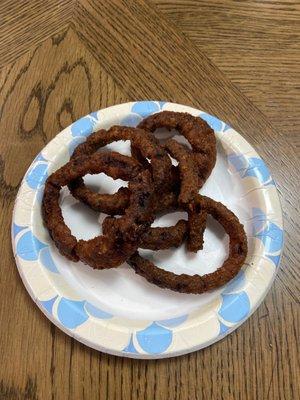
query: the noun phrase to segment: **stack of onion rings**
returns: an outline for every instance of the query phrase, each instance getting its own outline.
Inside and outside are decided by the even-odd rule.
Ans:
[[[69,162],[47,178],[42,204],[42,210],[44,222],[55,244],[63,256],[75,262],[81,261],[96,269],[116,268],[126,261],[134,268],[135,272],[158,286],[185,293],[201,293],[221,286],[233,278],[243,265],[247,254],[247,239],[243,228],[236,216],[222,204],[198,194],[216,163],[216,140],[213,130],[201,118],[185,113],[165,111],[151,116],[141,122],[137,128],[114,126],[107,131],[101,130],[90,135],[85,142],[77,146]],[[203,248],[203,236],[208,214],[220,223],[229,237],[229,256],[220,268],[211,274],[190,276],[185,274],[177,275],[159,268],[139,254],[138,248],[158,250],[179,246],[186,241],[187,251],[197,252]],[[102,225],[103,235],[87,240],[77,240],[65,223],[59,203],[60,189],[67,185],[72,195],[96,211],[108,214]],[[114,194],[103,194],[95,193],[85,185],[83,178],[86,174],[97,174],[101,172],[105,173],[115,179],[122,179],[128,181],[128,188],[121,188]],[[175,226],[154,228],[150,227],[158,213],[167,213],[176,210],[187,212],[188,220],[179,220]],[[160,127],[178,130],[189,142],[191,149],[171,139],[162,145],[152,133]],[[126,156],[103,149],[106,145],[119,140],[130,140],[132,157]],[[171,157],[179,163],[177,167],[172,166]]]

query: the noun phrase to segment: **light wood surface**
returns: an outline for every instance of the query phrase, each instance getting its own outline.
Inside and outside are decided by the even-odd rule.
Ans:
[[[0,1],[0,226],[1,258],[0,297],[0,399],[99,399],[103,400],[172,399],[184,400],[203,399],[274,399],[287,400],[300,398],[299,337],[300,332],[299,293],[299,257],[300,251],[299,216],[300,88],[300,2],[286,1],[179,1],[87,0],[9,1]],[[278,185],[285,218],[285,249],[280,269],[272,289],[259,309],[233,334],[209,348],[183,357],[157,361],[139,361],[109,356],[89,349],[64,334],[50,323],[34,304],[23,286],[14,263],[9,235],[12,208],[21,179],[35,155],[63,128],[86,113],[114,104],[139,99],[161,99],[194,106],[216,115],[234,127],[253,145],[266,161]]]

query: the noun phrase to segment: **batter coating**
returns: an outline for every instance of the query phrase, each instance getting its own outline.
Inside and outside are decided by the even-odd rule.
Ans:
[[[165,128],[169,130],[175,129],[188,140],[192,148],[190,155],[195,161],[198,168],[199,182],[199,188],[201,188],[209,176],[215,165],[216,159],[216,140],[214,132],[206,122],[199,117],[192,116],[191,114],[171,111],[162,111],[162,112],[151,115],[139,123],[138,127],[147,131],[153,132],[159,128]],[[134,154],[141,163],[142,156],[139,152],[139,148],[134,148]]]
[[[193,158],[191,158],[190,154],[186,147],[172,139],[171,139],[166,142],[165,147],[174,159],[175,158],[178,162],[178,168],[180,180],[180,192],[178,198],[178,202],[182,209],[188,211],[188,225],[187,248],[189,251],[196,252],[203,248],[203,235],[206,224],[207,213],[194,203],[194,200],[198,194],[199,188],[199,184],[195,162]]]
[[[80,156],[93,154],[100,148],[116,140],[130,140],[134,147],[140,149],[144,157],[150,158],[151,162],[152,172],[157,189],[153,199],[153,213],[170,211],[178,206],[177,198],[178,186],[180,184],[179,177],[177,170],[171,167],[171,162],[164,149],[159,145],[157,140],[142,130],[133,128],[114,126],[109,131],[101,130],[90,135],[85,142],[76,147],[71,159],[75,159]],[[79,200],[90,206],[93,210],[103,212],[110,215],[123,214],[128,204],[130,196],[130,192],[128,188],[120,188],[117,193],[111,195],[95,193],[84,184],[83,178],[79,178],[70,182],[68,186],[73,196]],[[182,223],[173,227],[160,228],[159,234],[156,228],[150,228],[146,236],[141,239],[140,247],[152,249],[160,246],[167,248],[175,246],[179,246],[187,235],[183,232],[186,222]],[[163,245],[161,239],[159,244],[155,240],[165,237],[166,240]],[[174,147],[183,147],[175,141]],[[167,185],[170,181],[173,183],[171,188]],[[107,222],[107,226],[112,222],[111,218]]]
[[[90,135],[85,142],[77,146],[71,158],[72,160],[82,155],[91,155],[101,148],[115,141],[122,140],[128,140],[136,147],[140,150],[143,155],[151,160],[152,174],[154,185],[160,193],[163,188],[167,189],[167,182],[171,182],[171,162],[165,150],[159,145],[157,140],[149,134],[141,129],[118,126],[113,126],[107,131],[101,130]],[[128,188],[120,188],[118,192],[112,195],[95,193],[85,185],[83,179],[81,178],[72,181],[68,184],[69,189],[74,197],[88,205],[95,211],[103,212],[110,215],[122,215],[127,207],[130,195]]]
[[[149,171],[143,171],[139,163],[129,157],[116,153],[95,153],[90,156],[83,155],[72,160],[48,177],[46,181],[42,206],[43,218],[51,236],[60,252],[72,261],[80,260],[97,269],[116,267],[125,261],[138,247],[140,237],[153,221],[154,217],[151,208],[151,197],[153,193],[153,184]],[[129,181],[130,198],[129,205],[124,214],[116,223],[116,236],[103,235],[87,241],[77,240],[65,223],[59,203],[60,188],[68,184],[69,180],[73,180],[88,174],[94,174],[104,172],[115,179],[119,178]]]
[[[242,225],[236,216],[222,204],[204,196],[198,196],[195,202],[222,225],[225,231],[229,236],[229,256],[222,266],[214,272],[202,276],[198,275],[192,275],[183,274],[177,275],[172,272],[164,270],[156,266],[150,261],[140,256],[138,252],[131,256],[128,262],[134,269],[136,273],[142,276],[150,282],[161,287],[184,293],[200,294],[209,290],[218,288],[232,279],[240,270],[246,258],[247,252],[247,238]]]

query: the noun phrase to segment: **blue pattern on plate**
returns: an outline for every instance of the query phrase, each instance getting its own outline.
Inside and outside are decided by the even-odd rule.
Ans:
[[[128,344],[122,351],[126,353],[133,353],[138,354],[138,352],[135,347],[133,341],[133,335],[131,334],[129,343]]]
[[[120,121],[120,125],[128,126],[131,127],[135,127],[141,122],[142,118],[137,114],[128,114],[127,116]]]
[[[144,118],[156,112],[160,111],[160,106],[157,102],[151,101],[141,101],[134,103],[131,110],[132,113],[135,113],[139,115]]]
[[[222,293],[225,294],[231,293],[233,292],[237,292],[243,289],[245,285],[246,281],[245,275],[244,271],[241,270],[225,287],[225,288]]]
[[[225,123],[223,130],[225,132],[227,130],[232,129],[231,126]]]
[[[282,247],[283,239],[283,230],[276,225],[276,224],[270,221],[266,221],[266,225],[264,229],[259,233],[255,236],[258,238],[262,241],[265,247],[265,251],[268,253],[274,253],[280,251]]]
[[[275,264],[276,268],[279,264],[281,255],[280,254],[278,255],[274,255],[276,256],[270,255],[266,255],[266,257],[272,261]]]
[[[178,326],[184,322],[185,322],[188,317],[188,315],[185,315],[175,318],[163,320],[157,321],[157,323],[163,326],[168,327],[174,327]]]
[[[92,304],[88,302],[86,302],[85,305],[85,309],[89,315],[90,315],[96,318],[103,319],[109,319],[113,317],[113,315],[100,309],[96,307]]]
[[[38,203],[41,204],[42,202],[44,191],[44,185],[43,185],[41,186],[40,186],[36,192],[36,198]]]
[[[219,335],[223,335],[225,333],[229,330],[229,327],[225,325],[220,321],[219,320],[220,326],[220,328]]]
[[[266,215],[261,209],[257,208],[253,208],[252,211],[253,218],[252,229],[253,236],[259,239],[263,244],[265,248],[266,256],[277,266],[279,262],[280,257],[277,253],[282,249],[283,241],[283,229],[281,228],[273,222],[268,220]]]
[[[70,157],[73,153],[75,149],[79,144],[83,143],[86,139],[86,137],[84,136],[76,136],[68,145],[68,149]]]
[[[44,308],[45,308],[48,313],[52,314],[52,312],[53,306],[55,302],[58,297],[58,295],[56,295],[56,296],[48,300],[44,301],[40,301],[40,302]]]
[[[258,181],[264,184],[269,183],[272,181],[269,171],[264,162],[262,159],[254,157],[250,157],[252,158],[248,158],[248,167],[244,172],[242,178],[245,177],[255,177],[259,180]]]
[[[89,135],[93,132],[94,127],[96,123],[94,118],[91,118],[90,116],[86,116],[74,122],[71,126],[71,132],[73,137],[81,136],[85,136],[85,137]]]
[[[227,157],[229,164],[231,164],[236,172],[238,172],[241,178],[250,177],[258,178],[257,179],[261,184],[266,185],[274,185],[274,182],[270,175],[270,173],[266,165],[262,159],[255,157],[246,158],[243,154],[229,154]]]
[[[13,235],[14,239],[18,233],[27,228],[27,226],[20,226],[15,223],[14,222],[12,227]]]
[[[219,315],[226,321],[233,323],[236,323],[242,320],[249,314],[250,308],[250,302],[247,294],[243,291],[236,294],[221,294],[222,299],[222,303],[219,311]]]
[[[84,308],[85,301],[79,301],[71,300],[66,298],[62,298],[59,302],[57,310],[57,314],[60,321],[66,328],[73,329],[82,324],[86,321],[89,317]]]
[[[242,154],[229,154],[227,157],[228,163],[232,165],[235,171],[238,172],[242,170],[244,170],[248,167],[248,163],[246,157]]]
[[[158,103],[161,111],[164,105],[165,103],[166,105],[166,101],[158,101]]]
[[[136,127],[142,120],[144,118],[148,116],[161,110],[164,105],[167,102],[163,101],[157,101],[159,102],[151,101],[140,101],[142,102],[138,102],[134,103],[131,109],[131,113],[121,120],[120,123],[122,125],[132,127]]]
[[[266,221],[264,220],[258,219],[254,219],[252,222],[252,235],[255,236],[262,232],[266,224]]]
[[[266,216],[265,212],[259,208],[255,207],[253,208],[252,209],[252,214],[253,218],[254,218],[265,221],[267,219]]]
[[[40,250],[46,247],[47,247],[47,245],[43,243],[33,235],[33,234],[30,229],[24,233],[19,239],[17,243],[16,250],[17,255],[21,258],[28,261],[34,261],[38,259],[39,254]]]
[[[95,112],[91,112],[89,115],[96,120],[98,120],[98,113],[96,110]]]
[[[30,169],[25,178],[28,185],[31,189],[36,189],[41,185],[43,185],[48,175],[46,171],[47,171],[48,165],[47,163],[41,163],[39,162],[36,164]]]
[[[40,260],[45,268],[46,268],[51,272],[55,273],[59,273],[59,272],[54,262],[50,252],[50,248],[48,247],[44,247],[40,252]]]
[[[40,161],[44,161],[47,162],[47,160],[43,157],[42,153],[39,153],[34,160],[34,162]]]
[[[205,120],[208,124],[213,130],[218,132],[222,131],[223,122],[219,120],[219,119],[212,115],[205,113],[201,113],[200,116],[203,120]]]
[[[161,326],[154,322],[145,329],[137,332],[136,335],[139,344],[143,350],[150,354],[158,354],[163,352],[168,349],[172,341],[172,331]]]

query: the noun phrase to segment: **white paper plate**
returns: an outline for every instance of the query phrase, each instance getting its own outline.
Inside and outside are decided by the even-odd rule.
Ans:
[[[50,320],[65,332],[90,347],[116,355],[139,358],[159,358],[175,356],[201,349],[223,338],[248,318],[265,297],[275,276],[283,245],[282,213],[275,185],[265,164],[251,146],[232,128],[220,120],[199,110],[172,103],[152,101],[143,101],[114,106],[87,115],[66,128],[49,143],[34,160],[23,179],[15,204],[12,227],[12,241],[15,258],[22,279],[30,295]],[[236,214],[244,225],[247,233],[249,249],[247,261],[236,278],[220,289],[201,295],[188,295],[160,289],[137,275],[127,264],[115,269],[96,271],[82,264],[68,261],[58,253],[42,223],[41,212],[41,202],[45,179],[55,170],[68,161],[75,146],[84,141],[87,136],[100,128],[107,128],[115,124],[134,126],[145,117],[162,110],[170,110],[188,112],[206,120],[216,132],[218,147],[217,164],[200,193],[222,202]],[[177,249],[154,252],[143,250],[142,254],[152,258],[158,265],[178,273],[201,274],[214,271],[226,258],[228,241],[218,224],[211,219],[206,230],[204,250],[195,255],[186,253],[183,246]],[[65,218],[76,237],[87,239],[101,233],[101,216],[79,203],[64,189],[62,193],[62,207]],[[87,176],[85,181],[91,185],[101,187],[101,191],[111,193],[126,182],[112,180],[102,174],[95,176]],[[165,216],[156,221],[155,225],[172,225],[180,213]],[[128,142],[117,142],[107,147],[130,155]]]

